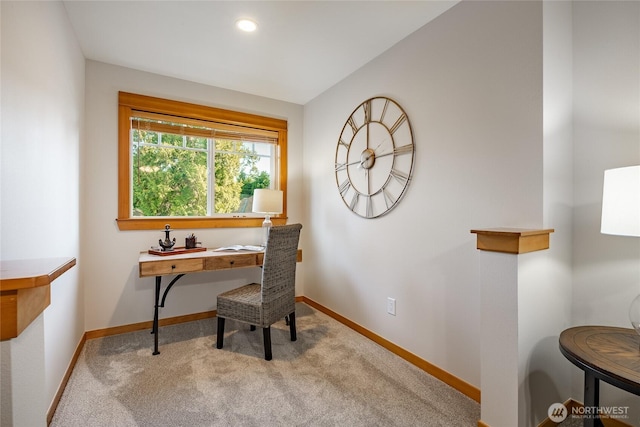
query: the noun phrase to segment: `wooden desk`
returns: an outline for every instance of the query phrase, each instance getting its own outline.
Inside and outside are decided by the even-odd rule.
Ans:
[[[599,380],[602,380],[614,386],[640,396],[640,337],[633,329],[599,326],[582,326],[568,329],[562,332],[559,339],[560,351],[566,358],[585,372],[584,389],[584,408],[597,408],[599,404]],[[584,426],[603,426],[602,422],[599,417],[584,417]]]
[[[164,307],[165,300],[169,291],[178,280],[186,274],[200,272],[232,269],[262,266],[264,255],[264,251],[220,251],[208,250],[206,251],[189,253],[185,254],[164,256],[152,255],[145,252],[140,253],[139,260],[139,277],[155,277],[155,294],[154,315],[152,331],[154,335],[154,355],[159,354],[158,347],[158,312],[160,307]],[[160,296],[162,276],[175,275],[165,289],[161,300]],[[302,252],[298,249],[298,262],[302,261]]]
[[[0,261],[0,340],[7,340],[18,336],[50,303],[50,284],[57,278],[76,264],[76,258],[49,258],[47,259],[20,260]]]

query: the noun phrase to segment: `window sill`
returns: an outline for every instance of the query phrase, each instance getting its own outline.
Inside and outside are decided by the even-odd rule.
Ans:
[[[132,230],[163,230],[166,224],[170,224],[172,229],[192,229],[215,228],[238,228],[261,227],[264,220],[262,217],[241,217],[219,218],[200,217],[188,218],[169,217],[165,218],[121,218],[116,220],[119,230],[123,231]],[[271,217],[272,225],[285,225],[287,217]]]

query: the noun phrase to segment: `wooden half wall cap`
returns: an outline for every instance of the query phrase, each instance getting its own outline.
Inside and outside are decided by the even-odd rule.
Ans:
[[[76,258],[48,258],[46,259],[0,261],[0,341],[8,340],[16,337],[38,317],[50,303],[50,284],[64,273],[76,265]]]
[[[471,230],[471,233],[477,234],[477,249],[481,250],[506,253],[515,254],[519,254],[548,249],[549,247],[549,234],[555,231],[552,229],[531,229],[509,228],[494,228],[490,229]]]

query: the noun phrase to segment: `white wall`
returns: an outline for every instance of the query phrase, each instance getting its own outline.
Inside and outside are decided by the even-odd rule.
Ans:
[[[138,278],[138,253],[147,249],[165,235],[162,231],[119,231],[115,221],[117,214],[117,113],[118,91],[129,92],[241,111],[288,120],[288,223],[303,222],[301,247],[305,252],[305,239],[310,227],[302,221],[302,106],[203,85],[87,60],[86,71],[86,127],[87,143],[83,152],[82,189],[82,250],[85,268],[86,298],[86,331],[146,321],[153,319],[154,278]],[[177,283],[168,296],[165,308],[160,311],[161,318],[214,310],[216,294],[259,278],[259,268],[245,270],[187,275]],[[179,240],[193,231],[206,248],[238,243],[257,243],[261,238],[261,228],[237,228],[230,229],[177,230],[171,234]],[[302,294],[304,262],[298,266],[297,294]]]
[[[574,228],[573,253],[574,267],[573,304],[572,320],[574,325],[587,325],[591,324],[630,327],[627,312],[632,299],[640,292],[640,238],[603,235],[600,231],[603,173],[606,169],[640,164],[640,2],[577,2],[573,3],[574,125],[574,193],[575,207],[573,219]],[[640,426],[640,398],[605,385],[601,387],[600,395],[602,404],[629,406],[632,410],[630,423]],[[566,369],[572,369],[574,376],[573,396],[582,399],[582,373],[567,362]]]
[[[480,384],[480,296],[475,235],[470,234],[470,229],[505,226],[541,228],[543,224],[542,75],[542,5],[534,2],[466,2],[457,5],[305,106],[304,156],[305,192],[309,197],[307,254],[314,261],[306,268],[305,295],[479,388]],[[388,215],[368,221],[352,214],[343,204],[336,187],[333,168],[337,138],[348,115],[361,101],[376,95],[390,96],[402,105],[412,123],[416,146],[415,174],[404,200]],[[386,297],[397,298],[397,317],[386,314]]]
[[[0,6],[2,12],[1,115],[2,120],[1,161],[1,188],[0,255],[3,260],[55,257],[77,257],[78,265],[57,279],[51,286],[51,306],[17,339],[2,342],[2,425],[10,425],[10,418],[17,425],[44,425],[46,411],[58,388],[84,330],[84,305],[79,277],[82,264],[79,248],[79,157],[84,121],[84,58],[70,26],[63,5],[58,2],[2,2]],[[7,402],[13,405],[13,414],[5,412]]]
[[[556,229],[550,236],[550,250],[520,255],[518,296],[519,342],[519,371],[522,376],[519,389],[520,425],[538,425],[548,416],[547,411],[551,404],[564,401],[571,396],[571,374],[565,365],[566,361],[558,349],[558,335],[571,324],[572,272],[573,143],[572,134],[572,2],[543,2],[543,219],[543,227]]]

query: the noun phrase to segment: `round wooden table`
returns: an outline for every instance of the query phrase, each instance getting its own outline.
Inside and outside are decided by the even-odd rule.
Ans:
[[[566,358],[585,372],[584,389],[584,408],[595,408],[599,406],[599,380],[602,380],[614,386],[640,396],[640,337],[633,329],[599,326],[581,326],[567,329],[561,333],[559,340],[560,351]],[[602,426],[600,417],[584,417],[584,426]]]

